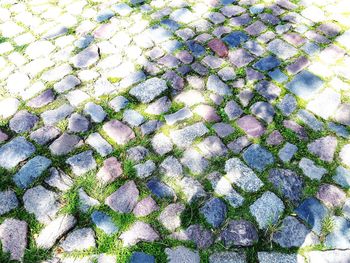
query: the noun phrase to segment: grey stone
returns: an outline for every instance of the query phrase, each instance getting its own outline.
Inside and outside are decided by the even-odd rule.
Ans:
[[[167,259],[169,263],[200,263],[200,257],[198,251],[193,251],[183,246],[179,246],[172,249],[168,248],[165,249],[165,252],[167,256]]]
[[[319,242],[317,236],[313,233],[303,224],[299,222],[296,218],[291,216],[287,216],[283,221],[280,230],[273,234],[273,241],[277,243],[282,247],[288,248],[295,247],[300,247],[310,245],[314,245]]]
[[[90,228],[80,228],[82,229],[77,229],[67,235],[66,239],[60,243],[60,247],[66,252],[80,251],[85,250],[96,247],[95,235],[94,231]]]
[[[181,215],[184,211],[186,207],[182,204],[178,203],[174,203],[169,205],[163,209],[158,218],[158,219],[166,229],[170,231],[174,231],[181,226]]]
[[[331,162],[333,161],[333,157],[336,149],[337,143],[337,139],[331,136],[327,136],[322,138],[318,139],[313,142],[308,144],[308,150],[312,153],[316,155],[322,160],[327,162]]]
[[[148,215],[154,212],[159,210],[160,207],[159,207],[154,199],[150,196],[148,196],[137,203],[133,210],[133,214],[137,217],[143,217]]]
[[[302,158],[299,163],[299,168],[301,168],[304,174],[311,179],[320,180],[321,180],[322,176],[327,173],[327,170],[325,168],[315,165],[313,161],[309,159],[305,158]]]
[[[128,99],[122,96],[117,96],[109,102],[109,105],[112,107],[115,112],[119,112],[126,107],[129,103]]]
[[[203,122],[199,122],[192,125],[185,127],[185,128],[173,131],[170,132],[170,136],[173,141],[177,146],[181,148],[185,148],[191,145],[194,140],[199,137],[204,135],[210,131],[206,128],[206,127]]]
[[[97,62],[99,58],[99,48],[95,45],[93,45],[85,49],[79,53],[75,56],[71,58],[71,63],[77,68],[87,68],[91,66]]]
[[[173,198],[175,197],[175,193],[173,189],[166,184],[162,182],[158,179],[157,178],[153,178],[147,182],[147,186],[152,193],[153,194],[159,198]]]
[[[52,248],[58,240],[62,237],[70,230],[76,225],[77,221],[72,215],[68,215],[66,214],[58,217],[42,229],[38,235],[35,240],[36,244],[39,248],[48,249]]]
[[[260,172],[264,170],[267,166],[272,164],[274,163],[274,159],[272,154],[266,149],[260,145],[258,144],[253,144],[247,148],[244,152],[243,154],[243,158],[245,161],[251,168],[255,169]]]
[[[167,176],[168,177],[178,177],[182,176],[183,172],[182,166],[178,160],[173,156],[169,156],[160,164],[159,169],[160,167],[160,172]]]
[[[118,228],[113,222],[112,218],[106,214],[102,212],[96,211],[94,211],[91,216],[91,218],[96,227],[100,229],[108,235],[111,235],[116,233],[117,231],[118,233]]]
[[[66,133],[64,133],[50,145],[49,148],[52,154],[57,155],[65,155],[69,153],[80,144],[80,139],[79,137],[75,135],[71,135]]]
[[[163,122],[156,120],[151,120],[142,124],[140,128],[141,128],[141,132],[143,136],[146,135],[152,134],[154,132],[160,129],[164,124]]]
[[[205,158],[212,158],[216,157],[225,156],[228,152],[228,151],[224,143],[218,137],[214,136],[210,136],[206,138],[201,142],[197,145],[199,149]]]
[[[52,89],[48,89],[37,96],[28,101],[27,106],[31,107],[32,108],[40,108],[52,102],[55,98],[55,96]]]
[[[272,105],[266,102],[259,101],[255,103],[250,107],[252,114],[268,123],[270,123],[273,121],[273,117],[275,113],[275,111]]]
[[[33,213],[38,221],[42,223],[47,224],[51,222],[55,217],[58,212],[60,205],[58,202],[58,195],[55,193],[46,189],[40,185],[33,188],[27,190],[23,196],[24,207],[29,213]]]
[[[104,157],[110,154],[113,150],[112,146],[98,133],[97,132],[95,133],[90,134],[86,141],[89,145],[95,149],[102,157]]]
[[[156,153],[160,155],[164,155],[169,152],[172,151],[173,147],[173,143],[171,142],[170,138],[162,133],[158,133],[160,134],[156,134],[152,139],[152,147]]]
[[[254,58],[254,57],[248,53],[245,49],[238,49],[234,51],[230,51],[228,57],[230,62],[238,68],[240,68],[247,65],[248,64],[255,59]]]
[[[87,213],[88,212],[90,208],[100,205],[100,202],[93,198],[88,195],[84,190],[85,189],[80,188],[78,189],[79,205],[79,210],[83,212],[83,213]]]
[[[270,262],[279,263],[304,263],[304,259],[299,255],[297,254],[288,254],[277,252],[258,252],[258,259],[260,263],[272,263]]]
[[[148,103],[152,101],[159,95],[164,91],[167,89],[166,83],[165,81],[158,78],[151,78],[133,88],[129,91],[130,95],[135,96],[140,102],[144,103]]]
[[[139,196],[139,190],[138,190],[134,181],[128,181],[116,191],[106,198],[105,203],[113,210],[120,213],[129,213],[132,211],[136,204]]]
[[[297,151],[299,149],[295,145],[288,142],[280,149],[280,151],[278,153],[279,158],[285,163],[290,161],[293,157]]]
[[[304,70],[299,73],[288,83],[287,82],[286,88],[293,93],[301,98],[306,100],[309,99],[317,93],[323,86],[323,82],[319,77],[308,71]]]
[[[299,110],[298,113],[298,118],[302,120],[308,127],[315,131],[320,131],[324,130],[323,124],[320,120],[319,122],[316,117],[312,114],[305,110]]]
[[[15,167],[21,162],[25,160],[32,155],[35,151],[35,147],[30,143],[23,137],[16,137],[9,142],[5,144],[0,147],[0,166],[6,169],[11,169]]]
[[[209,258],[209,263],[228,263],[232,262],[239,263],[246,263],[246,257],[244,253],[232,252],[215,252],[217,253],[213,253]]]
[[[255,88],[258,93],[265,98],[270,102],[273,101],[278,98],[281,92],[281,89],[277,86],[271,82],[263,80],[256,84]]]
[[[44,126],[34,131],[30,134],[30,139],[41,145],[43,145],[57,138],[60,134],[60,130],[57,128],[53,126]]]
[[[307,259],[308,259],[310,263],[335,263],[333,262],[342,263],[349,263],[350,254],[350,250],[329,250],[325,251],[311,251],[307,253]]]
[[[293,202],[295,202],[299,201],[302,195],[302,193],[304,185],[302,178],[292,171],[287,169],[274,168],[269,171],[269,175],[268,180],[272,183],[276,190],[281,192],[283,195]]]
[[[47,158],[43,156],[35,156],[35,157],[28,161],[14,176],[14,181],[18,187],[22,188],[26,188],[33,182],[42,175],[43,172],[50,166],[52,162]]]
[[[222,123],[216,123],[212,126],[215,131],[219,137],[224,138],[228,136],[234,132],[234,128],[230,124],[221,122]]]
[[[184,120],[191,118],[193,115],[192,111],[189,108],[185,107],[174,113],[170,114],[164,116],[165,118],[166,123],[169,125],[173,125]]]
[[[220,79],[220,78],[215,75],[211,75],[208,77],[207,84],[207,89],[219,95],[223,95],[221,96],[227,95],[231,95],[232,93],[232,92],[228,86],[223,82]]]
[[[208,248],[213,244],[214,240],[214,235],[210,230],[204,229],[201,225],[197,224],[196,225],[192,225],[190,226],[186,229],[186,233],[190,240],[191,240],[195,243],[197,248],[200,249],[204,249]]]
[[[0,214],[1,216],[18,207],[19,203],[15,193],[11,190],[7,190],[5,191],[1,191],[0,194]]]
[[[165,96],[164,96],[149,104],[145,111],[146,113],[155,115],[159,115],[168,111],[171,105],[171,101]]]
[[[230,150],[235,154],[237,154],[241,152],[244,148],[248,147],[251,143],[247,136],[242,136],[240,137],[239,137],[235,140],[231,142],[227,145]]]
[[[111,120],[103,125],[103,129],[109,137],[111,137],[117,144],[122,145],[126,144],[128,142],[134,138],[135,138],[135,135],[131,128],[121,122],[117,120]]]
[[[258,234],[256,229],[252,223],[248,221],[244,220],[231,220],[223,229],[221,233],[220,234],[220,239],[224,244],[225,247],[238,246],[246,247],[247,246],[251,246],[258,241]]]
[[[63,105],[55,109],[46,111],[41,114],[41,118],[42,118],[45,125],[53,125],[58,122],[64,119],[70,115],[73,112],[74,108],[68,104],[63,104]]]
[[[144,163],[141,163],[134,166],[134,169],[135,167],[137,177],[141,178],[143,179],[148,177],[152,175],[156,168],[156,166],[154,162],[150,160],[149,160]]]
[[[253,63],[253,67],[261,71],[268,71],[275,68],[279,66],[281,62],[275,57],[271,55],[267,57],[262,58],[254,64]]]
[[[196,150],[192,148],[188,148],[190,149],[185,150],[181,159],[180,158],[181,163],[190,169],[192,173],[196,174],[200,174],[204,172],[207,168],[209,164],[207,160]]]
[[[73,113],[70,117],[68,121],[68,129],[72,132],[86,132],[89,128],[89,124],[90,124],[87,118],[79,114],[75,113]]]
[[[66,163],[70,165],[74,174],[78,176],[80,176],[90,171],[95,169],[97,165],[95,160],[93,156],[92,155],[92,151],[90,150],[78,154],[71,157],[66,160]]]
[[[155,263],[155,260],[154,256],[147,254],[143,252],[133,252],[132,257],[131,255],[130,262],[128,263]],[[142,2],[145,0],[133,0],[131,2]]]
[[[128,159],[134,161],[132,162],[138,163],[142,161],[149,153],[149,152],[145,147],[141,146],[137,146],[135,147],[129,148],[127,151],[127,157]]]
[[[280,58],[284,60],[289,58],[292,57],[297,54],[297,49],[292,46],[289,44],[279,39],[275,39],[268,44],[267,49],[273,53]]]
[[[341,207],[345,201],[346,197],[346,195],[344,191],[337,187],[333,185],[329,184],[322,184],[319,188],[316,197],[320,200],[328,207],[333,208],[337,207]]]
[[[269,145],[280,145],[284,140],[284,139],[280,132],[276,130],[275,130],[272,132],[271,133],[266,140],[266,143]]]
[[[243,111],[239,105],[234,101],[230,100],[226,105],[224,109],[225,111],[225,112],[230,120],[234,120],[241,116],[243,112]]]
[[[341,104],[338,108],[336,112],[335,113],[334,117],[335,121],[340,123],[344,125],[350,125],[350,104]]]
[[[46,183],[52,187],[54,187],[63,192],[67,192],[73,185],[73,180],[61,170],[52,167],[49,171],[50,171],[50,175],[49,177],[45,179],[45,183]]]
[[[84,108],[84,113],[90,116],[92,121],[98,123],[102,122],[105,118],[106,117],[106,113],[105,112],[101,106],[96,104],[92,102],[87,102]]]
[[[81,82],[78,78],[72,75],[67,75],[69,76],[66,76],[61,80],[53,85],[54,89],[54,90],[59,93],[63,93],[67,91],[71,90],[75,87],[79,85]]]
[[[145,120],[145,118],[138,112],[134,110],[128,110],[130,109],[126,110],[125,110],[123,114],[123,121],[130,125],[132,127],[140,126]]]
[[[226,178],[232,183],[236,185],[242,189],[243,191],[250,192],[255,192],[259,190],[264,184],[263,183],[257,176],[252,169],[251,169],[244,164],[240,159],[236,158],[232,158],[228,160],[227,160],[225,164]]]
[[[350,170],[347,169],[342,166],[338,166],[336,170],[336,174],[333,177],[333,179],[336,183],[345,188],[350,188]]]
[[[202,185],[195,179],[191,177],[187,176],[185,177],[183,177],[179,184],[179,185],[181,188],[185,198],[188,203],[191,203],[196,201],[201,198],[206,197],[207,194],[206,193]]]
[[[159,239],[160,238],[158,233],[148,224],[140,221],[138,221],[133,224],[129,230],[121,234],[120,238],[123,242],[123,246],[126,247],[132,246],[142,241],[148,242],[152,242]]]
[[[19,261],[23,263],[23,259],[27,245],[27,237],[28,227],[27,222],[15,219],[9,218],[4,220],[4,221],[0,226],[0,240],[2,244],[2,250],[6,253],[10,253],[10,259]]]
[[[255,218],[258,224],[260,229],[266,229],[271,225],[269,224],[273,225],[276,224],[279,218],[283,212],[285,208],[284,204],[283,203],[274,193],[267,191],[259,198],[249,207],[251,213]]]
[[[337,136],[345,138],[349,138],[350,137],[350,133],[349,132],[346,128],[345,126],[336,124],[332,122],[330,122],[328,123],[328,127],[332,132],[336,133]]]
[[[15,132],[18,133],[22,133],[31,130],[39,120],[39,118],[25,110],[23,110],[18,112],[17,112],[11,120],[10,119],[9,125],[10,129]]]
[[[212,227],[217,228],[223,223],[226,218],[227,212],[227,208],[224,202],[219,198],[211,198],[211,199],[205,202],[204,206],[200,208],[200,211],[205,218],[206,220]]]
[[[96,175],[97,179],[104,184],[112,183],[113,182],[119,177],[122,175],[123,171],[121,163],[114,157],[111,157],[105,160],[104,159],[103,165],[99,171]]]

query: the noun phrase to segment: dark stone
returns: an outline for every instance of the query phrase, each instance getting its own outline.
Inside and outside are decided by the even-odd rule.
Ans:
[[[248,221],[244,220],[231,220],[227,225],[222,231],[220,235],[220,239],[224,242],[225,247],[238,246],[251,246],[256,242],[258,241],[258,234],[256,229],[252,223]]]

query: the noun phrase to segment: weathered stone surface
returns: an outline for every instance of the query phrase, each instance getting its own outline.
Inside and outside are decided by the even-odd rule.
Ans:
[[[60,130],[57,128],[53,126],[44,126],[34,131],[30,134],[30,139],[41,145],[43,145],[50,142],[55,139],[60,135]]]
[[[33,182],[42,175],[43,172],[50,166],[52,162],[47,158],[43,156],[36,156],[30,160],[20,169],[18,173],[15,174],[13,179],[17,186],[21,188],[26,188]]]
[[[155,211],[159,210],[159,207],[154,199],[150,196],[148,196],[137,203],[133,210],[133,212],[136,217],[143,217],[148,215]]]
[[[338,108],[336,112],[335,113],[334,117],[335,121],[336,121],[342,124],[346,125],[350,125],[350,104],[341,104]]]
[[[350,188],[350,171],[342,166],[338,166],[336,170],[336,174],[333,177],[333,179],[336,183],[345,188]]]
[[[308,150],[312,153],[316,155],[322,160],[328,162],[329,162],[333,161],[333,157],[336,149],[337,143],[337,139],[331,136],[327,136],[316,140],[308,145]]]
[[[237,125],[246,132],[246,134],[252,137],[259,137],[263,134],[265,133],[265,129],[263,125],[252,116],[250,115],[246,115],[237,120]]]
[[[248,165],[252,168],[255,169],[260,172],[264,170],[267,166],[272,164],[274,163],[274,159],[272,154],[266,149],[260,145],[258,144],[253,144],[247,148],[244,152],[243,154],[243,158]]]
[[[226,217],[227,213],[227,208],[224,202],[219,198],[211,198],[211,199],[206,202],[205,202],[204,206],[200,208],[200,212],[202,213],[205,218],[207,222],[215,228],[219,227],[224,221]]]
[[[58,240],[66,233],[76,225],[77,221],[72,215],[61,215],[51,222],[41,230],[39,234],[36,238],[36,244],[39,248],[48,249],[49,249],[54,246],[57,241]]]
[[[71,135],[67,133],[63,133],[60,137],[53,142],[49,147],[50,150],[53,155],[65,155],[69,153],[76,147],[77,147],[80,142],[80,138],[76,135]]]
[[[185,198],[188,203],[191,203],[197,201],[202,198],[207,196],[207,194],[204,189],[204,188],[201,183],[197,180],[189,176],[186,176],[181,179],[179,185],[181,188]]]
[[[165,253],[167,254],[167,259],[169,263],[181,263],[179,262],[186,263],[199,263],[200,261],[200,257],[198,251],[193,251],[183,246],[179,246],[172,249],[168,248],[165,249]]]
[[[229,101],[224,108],[225,112],[230,120],[232,120],[236,119],[242,115],[243,111],[239,105],[234,101]]]
[[[158,133],[160,134],[156,134],[152,139],[152,146],[155,152],[160,155],[163,155],[169,152],[173,149],[173,144],[168,136],[167,136],[162,133]]]
[[[278,157],[285,163],[290,162],[293,157],[296,153],[298,149],[297,146],[288,142],[280,149],[280,151],[278,153]]]
[[[251,213],[255,218],[258,224],[260,229],[265,229],[272,225],[276,224],[279,218],[283,212],[285,207],[283,203],[274,193],[267,191],[258,199],[250,206],[250,211]]]
[[[152,242],[159,239],[160,238],[158,234],[149,224],[139,221],[138,221],[133,224],[129,230],[125,232],[120,235],[120,238],[123,242],[123,246],[126,247],[132,246],[142,241],[148,242]]]
[[[42,223],[47,224],[51,222],[55,217],[58,212],[60,205],[58,202],[58,195],[55,193],[46,189],[40,185],[33,188],[27,190],[23,196],[24,207],[29,213],[33,213],[38,221]]]
[[[237,246],[241,246],[245,247],[247,246],[251,246],[256,242],[258,241],[258,236],[257,231],[253,224],[248,221],[244,220],[231,220],[225,227],[222,231],[220,235],[220,240],[224,243],[225,247]]]
[[[194,140],[198,137],[202,136],[209,132],[209,131],[206,127],[203,122],[199,122],[192,125],[185,127],[185,128],[173,131],[170,132],[170,136],[173,141],[178,147],[183,148],[190,146]]]
[[[138,112],[134,110],[128,110],[130,109],[126,110],[125,110],[123,114],[123,121],[130,125],[132,127],[136,127],[141,125],[145,120],[145,118]]]
[[[91,197],[87,194],[83,188],[79,188],[78,190],[79,204],[79,210],[84,213],[87,213],[92,207],[100,205],[100,202],[97,200]]]
[[[71,157],[66,160],[66,163],[70,165],[74,174],[78,176],[80,176],[90,171],[95,169],[97,165],[95,160],[93,156],[92,155],[92,151],[90,150],[78,154]]]
[[[205,158],[210,158],[222,156],[225,156],[227,153],[228,152],[226,147],[224,143],[218,137],[214,136],[210,136],[206,138],[202,141],[202,142],[198,144],[198,147]]]
[[[95,236],[95,235],[94,231],[90,228],[81,228],[75,230],[67,235],[66,239],[61,242],[60,245],[62,249],[66,252],[80,251],[85,250],[96,247]]]
[[[328,171],[324,168],[319,166],[316,166],[312,160],[306,158],[302,158],[300,162],[299,161],[299,166],[303,171],[303,173],[307,176],[312,179],[321,180],[322,176]]]
[[[97,179],[103,183],[106,184],[110,183],[114,181],[119,177],[121,176],[123,172],[121,164],[115,157],[110,157],[103,162],[103,166],[102,167],[96,175]]]
[[[101,106],[96,104],[92,102],[89,102],[85,105],[84,112],[90,116],[92,121],[97,123],[101,122],[105,119],[106,115],[106,114]]]
[[[175,231],[177,228],[181,226],[181,215],[184,210],[185,210],[185,206],[179,203],[175,203],[169,205],[165,208],[164,209],[159,216],[158,219],[160,221],[164,227],[170,231]]]
[[[322,223],[325,217],[327,216],[328,212],[327,208],[320,203],[317,199],[313,198],[306,198],[295,211],[298,216],[307,223],[311,226],[311,228],[315,233],[320,234],[322,229]]]
[[[134,138],[135,138],[135,135],[131,128],[121,122],[117,120],[111,120],[103,125],[103,129],[107,134],[110,137],[118,144],[123,145],[127,143]]]
[[[219,39],[212,39],[212,40],[208,42],[208,47],[212,50],[220,57],[226,57],[228,54],[228,49],[224,43]]]
[[[87,118],[79,114],[75,113],[71,115],[68,121],[68,129],[72,132],[86,132],[89,128],[89,122]]]
[[[54,187],[63,192],[67,192],[73,185],[73,180],[61,170],[52,167],[49,171],[50,171],[50,175],[49,177],[45,179],[45,183],[46,183],[52,187]]]
[[[346,197],[346,195],[344,191],[337,187],[333,185],[329,184],[322,184],[319,188],[318,193],[317,191],[316,197],[320,200],[327,206],[332,208],[334,207],[338,207],[342,206],[345,201]]]
[[[159,198],[173,198],[175,197],[175,193],[173,189],[169,186],[158,179],[154,178],[153,178],[147,182],[147,186],[152,193],[153,194]]]
[[[27,244],[27,238],[28,226],[26,222],[15,219],[10,218],[5,220],[0,226],[0,238],[2,245],[2,250],[6,253],[10,253],[10,260],[16,260],[22,262]]]
[[[230,262],[241,263],[245,263],[246,261],[246,257],[244,253],[232,252],[216,252],[209,257],[209,263],[226,263]]]
[[[134,166],[134,169],[135,167],[137,177],[142,178],[146,178],[152,175],[152,173],[156,170],[156,166],[154,162],[151,160],[149,160],[144,163],[141,163]]]
[[[302,193],[304,185],[302,178],[295,173],[294,171],[286,169],[274,168],[269,171],[269,180],[274,186],[276,190],[281,192],[282,194],[293,202],[296,202],[300,200]]]
[[[31,130],[36,124],[39,120],[39,118],[25,110],[24,110],[17,112],[11,120],[10,119],[9,125],[10,129],[15,132],[18,133],[22,133]]]
[[[168,88],[165,81],[158,78],[151,78],[142,83],[135,87],[130,90],[130,95],[135,96],[140,102],[144,103],[148,103],[152,101],[164,91]]]
[[[19,203],[15,193],[11,190],[7,190],[5,191],[1,191],[0,194],[0,214],[1,216],[18,207]]]
[[[284,60],[289,58],[297,54],[297,49],[292,46],[289,44],[279,39],[276,39],[269,43],[267,48],[270,51],[280,58]]]
[[[210,230],[204,229],[201,225],[197,224],[196,225],[192,225],[187,228],[186,230],[186,234],[190,240],[191,240],[195,243],[197,248],[200,249],[205,249],[209,247],[213,244],[214,240],[214,236],[212,232]]]
[[[112,209],[117,212],[124,213],[129,213],[132,211],[136,204],[139,196],[139,190],[138,190],[134,181],[129,181],[122,186],[116,191],[108,197],[106,199],[105,203]]]
[[[98,133],[97,132],[95,133],[90,134],[86,141],[89,145],[95,149],[102,157],[104,157],[111,153],[113,150],[112,146]]]
[[[17,137],[0,147],[0,166],[6,169],[11,169],[15,167],[21,162],[25,160],[32,155],[35,151],[35,147],[30,143],[23,137]]]
[[[63,104],[63,105],[55,109],[46,111],[41,114],[41,118],[42,118],[45,125],[53,125],[67,117],[72,113],[74,109],[71,105],[67,104]]]
[[[130,263],[155,263],[155,259],[154,256],[141,252],[134,252],[131,257],[130,259]],[[133,0],[134,2],[136,1],[134,0]]]
[[[182,165],[180,163],[174,156],[168,156],[160,165],[160,172],[169,177],[180,177],[183,173]]]
[[[260,263],[272,263],[270,262],[279,263],[303,263],[305,262],[303,258],[300,255],[296,254],[289,254],[277,252],[258,252],[258,259]]]
[[[118,230],[118,228],[114,223],[111,217],[106,214],[102,212],[96,211],[94,211],[91,216],[92,221],[96,226],[96,227],[100,229],[108,235],[111,235],[117,232]]]
[[[317,244],[319,242],[317,236],[308,229],[305,225],[301,223],[294,217],[289,216],[284,219],[280,228],[275,234],[274,232],[273,238],[274,242],[278,243],[280,246],[288,248],[295,247],[299,247]]]
[[[141,146],[138,146],[130,148],[127,151],[127,157],[128,159],[134,161],[132,162],[138,163],[145,159],[145,158],[149,153],[149,152],[145,147]]]
[[[99,50],[96,44],[85,49],[79,53],[75,56],[71,58],[71,63],[77,68],[87,68],[91,66],[97,62],[99,58]]]
[[[228,85],[223,82],[215,75],[211,75],[208,77],[207,84],[207,89],[219,95],[223,95],[221,96],[227,95],[231,95],[232,93],[232,92],[228,86]]]
[[[336,249],[349,249],[350,247],[350,230],[349,232],[350,225],[350,221],[349,221],[344,218],[340,216],[334,216],[331,218],[333,225],[333,227],[331,231],[327,236],[325,240],[325,245],[327,248]]]

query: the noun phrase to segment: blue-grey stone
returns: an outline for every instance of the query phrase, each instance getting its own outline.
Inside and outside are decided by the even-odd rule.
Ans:
[[[320,131],[324,130],[323,123],[316,118],[313,114],[305,110],[302,109],[298,111],[298,118],[302,120],[308,127],[315,131]]]
[[[266,167],[267,166],[274,163],[274,159],[272,154],[267,150],[265,148],[258,144],[253,144],[247,148],[244,152],[243,154],[243,158],[245,161],[250,167],[259,171],[263,171]]]
[[[196,42],[192,40],[191,41],[187,41],[186,44],[188,48],[195,57],[199,57],[205,54],[205,48],[203,46]]]
[[[200,210],[201,213],[205,218],[208,223],[215,228],[219,227],[224,221],[226,217],[227,213],[227,208],[224,202],[219,198],[210,198],[212,199],[208,200]]]
[[[74,109],[71,105],[67,104],[65,104],[55,109],[46,111],[41,114],[41,118],[42,118],[45,125],[52,125],[60,121],[70,115],[74,110]]]
[[[227,115],[229,119],[230,120],[234,120],[241,116],[243,114],[243,110],[241,108],[238,104],[238,103],[232,100],[228,102],[227,103],[224,109],[224,110]]]
[[[121,96],[118,96],[116,97],[109,102],[109,104],[113,109],[114,111],[118,112],[126,107],[129,103],[129,102],[125,97]]]
[[[318,92],[323,86],[323,82],[319,77],[308,71],[304,70],[295,76],[292,81],[288,82],[286,86],[287,89],[301,98],[306,100],[310,98]]]
[[[261,71],[268,71],[277,67],[280,65],[280,60],[278,59],[274,56],[270,56],[263,58],[256,62],[253,66],[255,68]]]
[[[303,51],[309,55],[313,55],[319,52],[320,51],[320,47],[315,43],[311,42],[308,42],[304,44],[301,48]]]
[[[29,142],[23,137],[16,137],[16,138],[5,144],[1,147],[0,148],[0,167],[2,167],[7,169],[11,169],[15,167],[22,161],[23,161],[29,157],[35,152],[35,148],[34,145]]]
[[[293,202],[295,202],[299,201],[302,195],[302,194],[304,183],[301,177],[299,176],[293,171],[286,169],[274,168],[269,171],[269,175],[268,179],[273,185],[277,191],[278,191]]]
[[[129,87],[146,79],[146,76],[144,72],[140,70],[135,72],[134,72],[128,75],[119,82],[119,87],[123,89]]]
[[[252,105],[250,109],[252,114],[259,118],[263,120],[267,123],[271,123],[273,121],[273,117],[275,113],[275,111],[272,105],[269,103],[261,101],[258,101]]]
[[[268,74],[271,78],[277,82],[282,83],[286,82],[288,79],[288,78],[280,69],[276,69],[274,70],[269,72]]]
[[[324,219],[327,215],[329,210],[316,199],[312,197],[304,200],[301,204],[295,211],[298,216],[308,224],[315,233],[320,234],[322,229],[322,223]]]
[[[165,26],[165,28],[169,29],[169,30],[174,32],[175,31],[179,28],[179,24],[175,21],[171,19],[165,19],[161,21],[161,25]]]
[[[159,180],[160,179],[153,178],[147,182],[147,186],[153,194],[159,198],[171,198],[175,197],[175,193],[174,190],[164,183]]]
[[[281,93],[281,89],[277,86],[271,82],[269,81],[262,80],[256,84],[255,89],[261,96],[265,97],[268,101],[272,101],[279,97],[280,93]]]
[[[39,118],[25,110],[20,110],[22,111],[17,112],[13,118],[9,121],[9,126],[11,130],[17,133],[22,133],[31,130],[36,124],[39,120]]]
[[[243,246],[241,247],[251,246],[256,242],[258,241],[258,235],[257,231],[255,227],[251,222],[244,220],[231,220],[225,227],[221,233],[220,238],[226,247],[231,247],[232,245],[237,246]],[[237,261],[233,261],[231,262],[235,262]]]
[[[108,9],[104,10],[103,10],[98,13],[96,17],[96,21],[100,23],[101,22],[103,22],[110,19],[110,18],[114,16],[114,12],[112,10]]]
[[[99,211],[94,211],[91,216],[91,218],[93,222],[97,227],[98,228],[102,230],[107,234],[109,235],[114,234],[117,232],[118,232],[118,228],[113,222],[111,217],[104,213]]]
[[[50,166],[52,162],[48,158],[41,156],[35,156],[35,157],[28,161],[19,171],[14,177],[14,181],[18,187],[22,188],[26,188],[36,179],[41,176],[44,171]]]
[[[336,174],[333,176],[333,180],[338,184],[345,188],[350,188],[350,170],[347,169],[342,166],[338,166],[336,170]]]
[[[123,121],[127,123],[131,126],[133,127],[140,126],[145,120],[145,118],[138,112],[134,110],[128,109],[129,110],[125,110],[123,114]]]
[[[70,165],[74,174],[78,176],[82,175],[96,168],[96,162],[92,154],[92,150],[89,150],[78,154],[71,157],[66,160],[66,163]]]
[[[327,248],[334,249],[350,249],[350,221],[349,221],[342,217],[338,216],[334,216],[333,218],[332,216],[333,226],[333,230],[327,235],[324,243]]]
[[[130,262],[131,263],[155,263],[155,260],[154,256],[147,254],[143,252],[134,252],[131,257]]]
[[[223,96],[226,95],[231,95],[232,93],[232,92],[228,85],[221,81],[219,77],[215,75],[211,75],[208,77],[207,84],[207,89],[216,93]]]
[[[230,46],[228,47],[234,48],[238,46],[249,39],[248,35],[245,33],[241,31],[235,31],[225,36],[222,40]]]
[[[277,106],[281,111],[283,115],[288,116],[292,114],[295,110],[297,106],[297,102],[294,96],[290,94],[286,94],[283,98],[281,102],[277,104]]]
[[[283,149],[282,147],[278,153],[279,158],[285,163],[290,161],[293,157],[296,152],[297,152],[298,148],[297,146],[288,142],[284,145]]]
[[[165,80],[160,79],[155,77],[153,77],[141,83],[129,91],[129,94],[137,98],[140,102],[144,103],[148,103],[152,101],[159,95],[168,88],[167,87]]]
[[[268,44],[268,50],[270,51],[280,58],[285,60],[295,55],[296,55],[298,50],[291,45],[279,39],[275,39]]]
[[[348,138],[350,137],[350,133],[349,132],[346,128],[345,126],[336,124],[332,122],[329,122],[328,124],[328,128],[332,131],[336,133],[336,135],[344,138]]]
[[[0,191],[0,216],[1,216],[14,209],[17,207],[18,207],[19,203],[16,194],[12,190],[9,190],[5,191]]]

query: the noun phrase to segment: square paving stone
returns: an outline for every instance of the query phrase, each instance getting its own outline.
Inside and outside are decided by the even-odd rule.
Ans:
[[[239,68],[245,66],[255,59],[254,58],[254,57],[248,53],[245,49],[237,49],[237,50],[230,52],[229,53],[229,61],[237,67]]]
[[[234,31],[223,38],[222,40],[229,45],[230,48],[234,48],[239,46],[241,44],[249,39],[248,35],[242,31]]]
[[[288,59],[288,58],[292,57],[297,54],[298,50],[291,45],[279,39],[276,39],[271,42],[268,45],[267,49],[273,53],[280,58],[284,60]]]
[[[260,34],[264,31],[265,31],[267,27],[260,21],[257,21],[247,27],[245,30],[249,35],[255,36]]]
[[[243,158],[248,165],[252,168],[255,169],[260,172],[264,170],[266,166],[270,165],[274,163],[274,158],[272,154],[266,149],[260,145],[258,144],[253,144],[246,149],[243,154]]]
[[[275,68],[280,65],[280,61],[274,56],[269,56],[264,58],[263,58],[256,62],[253,66],[255,68],[261,71],[268,71]]]
[[[306,100],[317,94],[316,93],[323,87],[323,82],[319,77],[312,73],[308,71],[302,71],[293,78],[293,80],[286,85],[287,89],[301,98]]]

